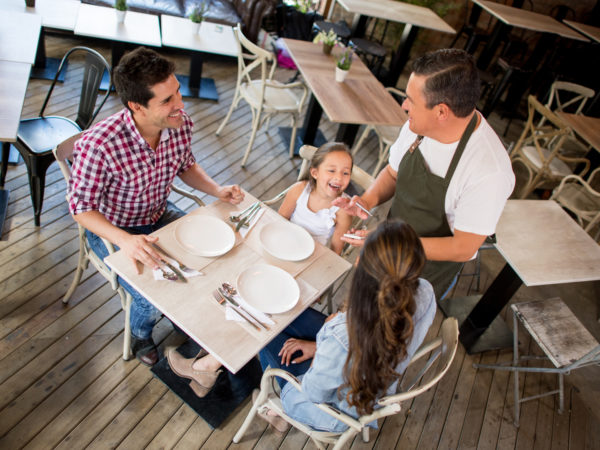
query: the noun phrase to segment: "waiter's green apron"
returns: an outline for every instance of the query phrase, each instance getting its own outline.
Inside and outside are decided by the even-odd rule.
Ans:
[[[418,147],[422,138],[421,135],[406,153],[400,163],[398,168],[396,190],[388,218],[399,218],[411,225],[420,237],[444,237],[453,236],[446,217],[445,206],[446,193],[450,182],[468,141],[476,126],[478,116],[476,112],[464,132],[460,140],[444,179],[430,172]],[[432,284],[437,300],[446,292],[463,263],[448,261],[427,261],[421,276],[426,279]]]

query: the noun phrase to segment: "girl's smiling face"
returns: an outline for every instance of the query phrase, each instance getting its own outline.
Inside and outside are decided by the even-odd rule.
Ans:
[[[350,181],[352,169],[352,158],[346,151],[335,151],[326,155],[323,161],[318,167],[314,167],[310,169],[310,174],[316,181],[316,192],[321,195],[328,198],[334,199],[342,194],[347,187]]]

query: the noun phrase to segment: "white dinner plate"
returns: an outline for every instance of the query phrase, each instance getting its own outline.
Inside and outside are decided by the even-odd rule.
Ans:
[[[175,238],[180,245],[191,253],[199,256],[212,257],[222,255],[228,252],[235,245],[235,235],[232,229],[223,221],[215,217],[203,215],[196,215],[183,217],[177,224],[174,231]]]
[[[312,255],[315,247],[314,239],[305,229],[298,225],[285,221],[276,221],[270,223],[262,228],[260,235],[260,241],[264,249],[273,256],[279,259],[290,261],[300,261],[307,258]]]
[[[251,267],[245,270],[238,276],[236,284],[238,293],[247,303],[260,311],[270,314],[274,314],[286,312],[294,307],[298,301],[300,292],[299,287],[296,281],[289,273],[275,266],[263,264],[259,264]]]

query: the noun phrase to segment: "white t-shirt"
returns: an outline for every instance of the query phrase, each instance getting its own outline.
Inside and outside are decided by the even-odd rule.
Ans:
[[[447,190],[445,202],[445,211],[450,228],[481,235],[490,235],[494,233],[496,225],[506,202],[514,187],[515,179],[508,154],[499,138],[485,119],[481,116],[480,124],[470,137]],[[420,144],[419,148],[431,173],[441,177],[445,176],[459,141],[449,144],[443,144],[431,138],[425,137]],[[396,142],[391,146],[389,161],[391,168],[397,171],[400,163],[406,152],[418,136],[409,129],[409,121],[402,128]]]

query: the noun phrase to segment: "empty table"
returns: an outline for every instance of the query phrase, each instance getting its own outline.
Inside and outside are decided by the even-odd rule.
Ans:
[[[561,111],[557,111],[556,114],[576,133],[597,151],[600,152],[600,118],[586,116],[581,114],[572,114]]]
[[[162,45],[185,49],[192,51],[190,65],[189,77],[176,75],[180,81],[182,95],[218,101],[218,95],[213,78],[202,78],[202,54],[207,53],[236,57],[238,52],[238,45],[235,39],[233,28],[229,26],[208,22],[203,22],[199,33],[195,32],[194,24],[189,19],[167,15],[161,15]]]
[[[497,316],[521,285],[535,286],[600,280],[600,247],[556,202],[549,200],[508,200],[496,229],[497,242],[495,246],[507,262],[504,267],[483,295],[449,299],[441,302],[440,306],[446,314],[454,316],[461,320],[460,339],[469,353],[474,353],[492,349],[510,347],[512,343],[512,335],[503,323]]]

